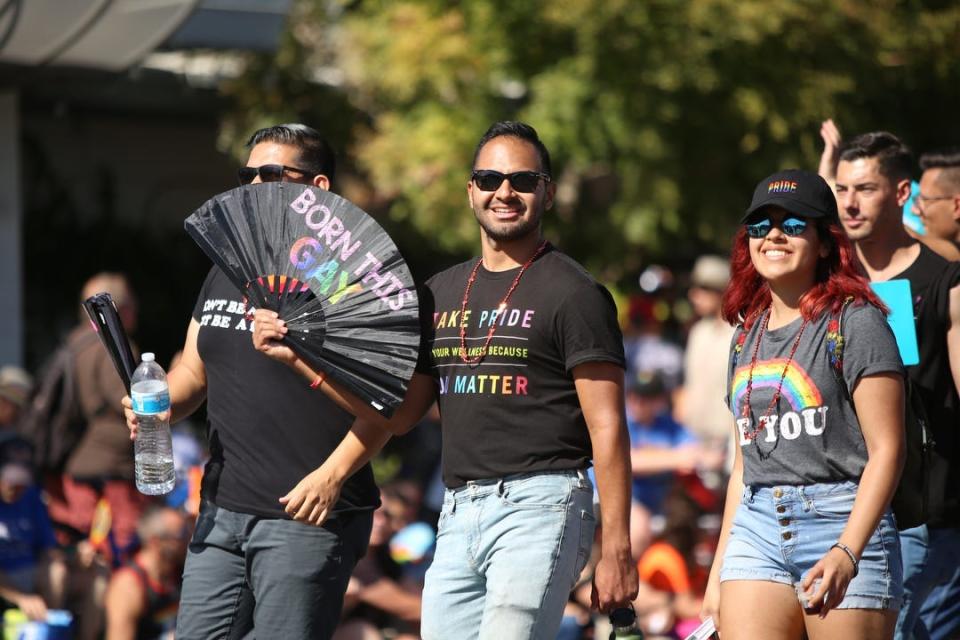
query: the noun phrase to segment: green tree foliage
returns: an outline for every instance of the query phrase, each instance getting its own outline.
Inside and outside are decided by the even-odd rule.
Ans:
[[[254,63],[246,77],[231,89],[238,109],[224,132],[232,140],[255,124],[294,116],[324,120],[351,157],[353,181],[347,195],[384,214],[420,245],[457,257],[475,252],[477,232],[464,192],[475,142],[492,121],[510,118],[532,122],[552,150],[559,200],[546,224],[548,235],[610,282],[634,274],[644,261],[686,259],[705,249],[723,250],[757,180],[787,166],[817,167],[820,121],[833,116],[846,134],[875,129],[892,129],[920,150],[960,141],[956,105],[960,103],[960,7],[950,1],[840,0],[473,0],[457,3],[438,0],[313,1],[298,5],[287,44],[276,59]]]

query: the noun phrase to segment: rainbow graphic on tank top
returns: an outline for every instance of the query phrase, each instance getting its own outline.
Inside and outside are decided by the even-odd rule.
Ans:
[[[754,393],[760,388],[769,389],[771,393],[775,392],[786,364],[788,368],[781,389],[781,399],[789,403],[792,410],[798,412],[806,408],[822,406],[823,401],[820,391],[805,370],[794,361],[788,363],[787,357],[768,360],[759,360],[754,368],[752,385]],[[748,380],[750,376],[750,364],[737,368],[731,384],[731,405],[738,416],[742,414]]]

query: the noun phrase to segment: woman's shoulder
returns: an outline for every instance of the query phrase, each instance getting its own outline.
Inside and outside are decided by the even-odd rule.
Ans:
[[[851,329],[865,330],[871,328],[881,327],[887,325],[887,316],[885,311],[868,301],[855,301],[845,305],[843,312],[844,333],[848,328]]]

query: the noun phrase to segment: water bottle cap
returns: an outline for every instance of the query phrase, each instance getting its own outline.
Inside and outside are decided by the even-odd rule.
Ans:
[[[141,359],[144,362],[151,362],[155,361],[155,354],[151,352],[146,352],[142,354]]]
[[[628,607],[619,607],[610,612],[609,617],[611,625],[616,629],[630,629],[636,622],[636,614],[632,606]]]

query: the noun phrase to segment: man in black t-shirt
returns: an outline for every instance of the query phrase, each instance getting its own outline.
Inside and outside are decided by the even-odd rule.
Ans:
[[[911,194],[910,177],[914,167],[910,151],[892,134],[880,132],[855,137],[841,150],[836,183],[841,222],[855,246],[858,257],[872,282],[906,278],[911,284],[920,358],[919,364],[906,368],[913,384],[922,397],[933,429],[937,452],[949,462],[948,477],[933,485],[943,491],[944,514],[936,514],[927,524],[901,532],[905,600],[898,619],[896,637],[905,640],[911,637],[941,639],[950,638],[960,627],[960,506],[955,489],[960,483],[960,402],[957,395],[960,370],[960,270],[957,263],[949,263],[906,233],[901,220],[903,206]]]
[[[331,495],[350,472],[376,452],[379,428],[401,433],[412,426],[436,397],[439,401],[443,439],[443,477],[447,486],[434,559],[425,579],[421,635],[428,640],[483,638],[555,638],[567,598],[590,554],[595,528],[592,485],[585,471],[593,459],[602,509],[602,555],[594,571],[594,603],[605,611],[633,600],[638,589],[629,540],[630,480],[629,443],[624,416],[622,340],[611,295],[580,266],[541,238],[541,219],[555,198],[548,152],[531,126],[503,121],[492,126],[479,142],[466,194],[480,227],[481,256],[431,277],[421,295],[424,349],[404,402],[389,422],[358,406],[362,418],[324,465]],[[273,312],[258,311],[254,340],[261,350],[298,368],[307,377],[315,376],[283,344],[273,341],[286,331]],[[319,495],[309,508],[323,511],[330,500]]]
[[[215,266],[204,281],[188,329],[182,357],[168,375],[173,422],[191,415],[206,399],[210,458],[203,476],[200,512],[186,561],[176,635],[179,639],[239,638],[252,631],[261,638],[329,638],[336,626],[350,573],[365,551],[379,495],[369,466],[364,466],[343,485],[322,526],[315,526],[297,509],[285,508],[311,494],[312,474],[348,433],[354,418],[321,393],[313,390],[292,370],[257,353],[251,342],[253,323],[245,313],[244,297]],[[334,173],[334,156],[327,142],[314,130],[298,123],[260,129],[249,139],[250,157],[238,173],[242,184],[282,180],[328,189]],[[128,425],[135,431],[136,421],[126,399]]]

